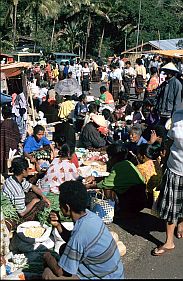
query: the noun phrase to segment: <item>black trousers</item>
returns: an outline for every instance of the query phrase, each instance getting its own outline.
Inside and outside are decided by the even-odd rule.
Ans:
[[[84,76],[84,77],[81,83],[82,89],[82,91],[89,91],[90,90],[89,77],[90,76]]]

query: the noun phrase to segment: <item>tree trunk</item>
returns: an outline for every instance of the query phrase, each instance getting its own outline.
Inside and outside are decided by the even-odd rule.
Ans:
[[[91,16],[89,13],[88,20],[87,29],[85,41],[85,45],[84,58],[86,61],[87,49],[88,39],[90,34],[91,24]]]
[[[103,41],[105,30],[105,26],[104,24],[101,37],[99,47],[98,54],[99,58],[101,56],[101,52]]]
[[[55,30],[55,26],[56,20],[54,17],[53,27],[52,31],[51,40],[50,48],[52,51],[54,37]]]
[[[38,2],[37,0],[35,11],[35,15],[36,19],[35,20],[35,40],[34,49],[34,53],[36,50],[37,38],[38,24],[38,11],[39,5],[38,7]]]
[[[17,4],[15,4],[14,7],[14,20],[13,35],[13,48],[15,49],[16,34],[16,26],[17,12]]]

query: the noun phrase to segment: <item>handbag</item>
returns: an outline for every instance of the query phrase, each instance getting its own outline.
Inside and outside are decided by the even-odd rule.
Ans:
[[[101,191],[97,192],[96,193],[95,197],[91,197],[90,204],[90,210],[95,213],[102,219],[104,223],[108,224],[113,222],[114,213],[115,201],[114,201],[110,199],[104,199],[104,191],[100,192]],[[99,198],[100,197],[102,198]]]

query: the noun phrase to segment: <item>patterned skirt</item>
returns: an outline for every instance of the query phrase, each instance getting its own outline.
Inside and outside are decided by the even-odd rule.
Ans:
[[[167,168],[163,176],[161,186],[160,188],[160,192],[157,204],[157,211],[161,219],[163,219],[167,221],[168,222],[176,224],[179,218],[183,218],[183,176],[181,176],[174,174],[171,170]]]

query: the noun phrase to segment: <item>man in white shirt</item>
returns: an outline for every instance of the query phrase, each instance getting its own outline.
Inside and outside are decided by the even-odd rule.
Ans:
[[[68,68],[68,73],[71,72],[72,72],[72,78],[75,78],[76,79],[77,66],[73,63],[75,62],[71,60],[70,63],[69,70]]]
[[[80,64],[80,60],[78,60],[75,66],[76,68],[76,78],[78,82],[79,85],[81,85],[81,75],[82,65]]]
[[[120,68],[119,67],[118,68],[116,64],[112,64],[111,67],[111,71],[109,75],[109,82],[110,80],[109,88],[109,92],[113,95],[114,101],[117,101],[118,99],[118,95],[120,91],[122,84],[122,77]]]

